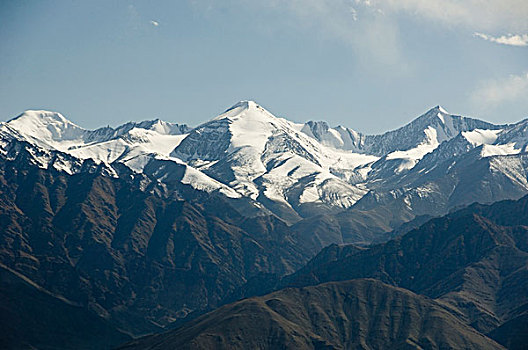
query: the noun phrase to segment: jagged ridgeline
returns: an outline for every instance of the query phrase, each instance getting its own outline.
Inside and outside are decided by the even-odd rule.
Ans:
[[[195,127],[154,120],[87,131],[56,112],[28,111],[7,122],[0,123],[0,254],[3,334],[0,346],[11,348],[48,348],[65,338],[64,348],[97,348],[117,346],[131,337],[168,330],[240,297],[258,295],[288,286],[303,287],[329,281],[368,277],[378,279],[389,285],[361,281],[396,300],[409,300],[443,319],[438,325],[443,329],[457,328],[457,337],[470,345],[498,346],[490,337],[507,347],[522,329],[523,310],[514,308],[517,299],[501,289],[492,297],[504,293],[493,307],[478,296],[458,295],[450,286],[460,286],[464,273],[444,281],[446,270],[433,275],[431,284],[418,285],[418,272],[401,276],[382,264],[390,252],[383,250],[398,244],[429,220],[475,202],[485,203],[519,198],[528,193],[527,165],[528,121],[504,126],[450,114],[438,106],[401,128],[379,135],[365,135],[343,126],[331,127],[323,122],[294,123],[275,116],[253,101],[242,101],[211,120]],[[314,322],[293,345],[348,347],[351,333],[337,343],[319,333]],[[449,267],[468,268],[454,264],[479,242],[455,236],[465,244],[460,247],[448,240],[442,243],[456,250],[449,252]],[[414,330],[379,346],[390,347],[399,344],[423,344],[420,335],[430,334],[430,330],[413,326]],[[517,233],[489,239],[524,252],[521,227]],[[421,266],[421,249],[398,250],[406,259],[405,272]],[[486,267],[477,273],[509,275],[501,269],[523,260],[521,252],[516,261],[491,268],[480,260],[470,260]],[[342,270],[349,263],[337,257],[355,259],[366,254],[372,259]],[[450,344],[447,333],[429,341],[437,347]],[[274,307],[258,298],[258,313],[269,313]],[[347,284],[320,292],[358,290]],[[447,239],[460,228],[452,225],[443,234]],[[413,293],[401,294],[394,286],[410,289]],[[523,273],[512,275],[523,286]],[[341,251],[335,244],[355,244]],[[494,225],[510,227],[514,224],[492,221]],[[91,335],[98,333],[105,337],[103,343]],[[508,299],[515,302],[506,308],[501,303]],[[309,304],[299,315],[313,312]],[[319,266],[328,256],[336,259]],[[281,326],[279,334],[292,335]],[[365,332],[363,342],[373,338]]]
[[[503,199],[518,198],[527,193],[528,185],[525,174],[528,120],[510,125],[495,125],[475,119],[450,114],[440,107],[435,107],[402,128],[379,135],[366,135],[342,126],[331,128],[324,122],[295,123],[276,117],[255,102],[243,100],[217,117],[194,128],[157,120],[127,123],[114,129],[109,127],[93,130],[86,130],[70,122],[58,113],[42,111],[28,111],[0,126],[3,154],[18,152],[21,142],[25,142],[35,149],[32,153],[32,161],[43,168],[53,168],[71,174],[84,170],[82,164],[88,160],[104,167],[109,175],[118,177],[124,168],[133,172],[147,175],[170,186],[175,184],[210,193],[219,193],[230,198],[244,198],[252,202],[262,211],[275,215],[290,225],[300,223],[297,228],[304,230],[303,220],[316,217],[308,226],[331,226],[327,233],[317,234],[313,242],[315,251],[330,243],[366,243],[386,240],[389,232],[416,217],[445,214],[452,209],[475,202],[488,203]]]
[[[367,248],[350,245],[332,245],[327,247],[297,272],[275,281],[274,286],[262,284],[245,295],[249,298],[227,305],[198,318],[173,331],[140,339],[127,344],[121,349],[243,349],[248,348],[283,349],[525,349],[528,341],[527,323],[528,309],[528,195],[517,201],[502,201],[489,206],[474,205],[443,217],[432,219],[421,226],[389,242]],[[279,290],[260,297],[250,297],[265,291]]]

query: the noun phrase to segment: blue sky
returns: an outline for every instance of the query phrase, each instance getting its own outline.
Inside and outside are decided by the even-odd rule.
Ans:
[[[498,123],[513,122],[528,117],[528,0],[449,0],[441,1],[413,0],[254,0],[60,1],[0,1],[0,120],[6,120],[28,109],[45,109],[58,111],[77,124],[89,128],[155,118],[196,125],[215,116],[239,100],[254,99],[275,114],[294,121],[325,120],[334,125],[341,124],[363,132],[376,133],[399,127],[438,103],[452,113],[472,116]]]

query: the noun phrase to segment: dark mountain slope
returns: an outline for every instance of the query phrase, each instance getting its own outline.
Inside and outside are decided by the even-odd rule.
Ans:
[[[105,320],[93,313],[59,296],[54,295],[20,276],[16,273],[0,265],[0,330],[0,348],[7,349],[56,349],[59,343],[63,348],[80,349],[99,349],[110,346],[115,346],[132,338],[119,331]]]
[[[528,221],[527,196],[520,200],[499,202],[489,206],[475,205],[441,218],[432,219],[418,229],[387,243],[366,249],[327,247],[306,266],[294,274],[284,278],[280,286],[303,286],[326,282],[368,277],[378,279],[389,284],[409,289],[436,299],[447,307],[456,315],[482,332],[487,333],[502,325],[519,318],[528,308],[528,226],[524,226]],[[333,253],[336,249],[349,252],[338,257]]]
[[[494,339],[498,342],[502,344],[506,347],[511,350],[521,350],[526,349],[528,338],[527,340],[528,328],[528,311],[523,314],[513,319],[508,321],[496,329],[491,332],[488,336]]]
[[[250,298],[223,307],[201,317],[169,333],[147,337],[125,345],[120,349],[149,349],[154,350],[177,349],[410,349],[502,349],[500,345],[461,322],[435,302],[406,290],[389,286],[378,281],[364,279],[323,284],[318,286],[302,288],[289,288],[261,297]]]
[[[309,256],[298,243],[295,236],[283,222],[272,216],[265,216],[249,219],[240,214],[221,196],[196,194],[194,200],[182,200],[177,192],[165,191],[163,187],[142,175],[116,178],[102,175],[98,172],[78,174],[71,176],[52,169],[41,169],[24,159],[21,151],[14,160],[0,159],[0,263],[20,273],[54,294],[61,295],[109,320],[114,324],[134,334],[142,334],[162,329],[193,312],[201,312],[218,306],[222,299],[255,276],[264,273],[280,276],[295,271]]]
[[[363,211],[358,209],[345,211],[334,215],[321,215],[304,219],[292,226],[293,231],[298,232],[304,244],[312,250],[317,252],[331,244],[341,244],[353,242],[356,245],[368,245],[385,242],[395,237],[406,233],[415,228],[420,226],[432,217],[428,215],[414,216],[412,214],[404,215],[404,219],[394,215],[396,211],[391,211],[383,207]],[[397,212],[402,215],[403,210]],[[410,214],[410,209],[406,209]]]

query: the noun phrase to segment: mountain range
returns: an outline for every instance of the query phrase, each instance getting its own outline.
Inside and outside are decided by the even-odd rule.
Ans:
[[[522,348],[527,306],[526,244],[528,178],[527,173],[528,120],[506,126],[450,114],[438,105],[400,129],[370,136],[342,126],[331,127],[325,122],[294,123],[275,116],[253,101],[241,101],[214,118],[195,127],[154,120],[86,131],[56,112],[28,111],[0,125],[0,263],[2,323],[7,331],[0,336],[0,343],[9,348],[56,348],[57,339],[65,339],[64,348],[109,349],[136,337],[178,328],[166,334],[142,338],[124,346],[133,348],[216,347],[307,348],[452,348],[457,342],[469,348]],[[259,339],[249,320],[265,325],[267,340]],[[104,329],[104,341],[92,336]],[[361,332],[350,334],[351,323]],[[377,296],[368,304],[369,294]]]
[[[450,314],[439,303],[403,289],[392,287],[375,280],[359,279],[351,281],[326,283],[311,287],[285,289],[262,297],[254,297],[225,306],[205,315],[170,333],[147,337],[130,343],[119,349],[150,349],[154,350],[179,349],[388,349],[503,349],[499,344],[479,333]]]
[[[324,122],[295,123],[276,117],[253,101],[241,101],[218,116],[193,128],[157,120],[127,123],[115,128],[107,127],[91,131],[77,126],[58,113],[42,111],[29,111],[0,125],[0,148],[3,154],[15,154],[21,142],[32,148],[32,161],[43,168],[53,168],[71,174],[80,172],[87,161],[105,168],[109,176],[119,177],[123,166],[134,173],[144,174],[168,185],[182,185],[210,193],[220,193],[229,198],[246,198],[265,215],[273,214],[291,225],[312,217],[310,226],[333,221],[333,230],[314,242],[316,250],[329,243],[366,243],[386,240],[388,232],[417,217],[442,215],[455,208],[476,202],[489,203],[504,199],[519,198],[528,192],[528,181],[525,173],[528,119],[509,125],[496,125],[475,119],[453,115],[437,106],[403,127],[380,135],[365,135],[343,126],[331,128]],[[362,226],[363,235],[358,235],[357,224]]]
[[[475,204],[440,218],[434,218],[417,228],[388,242],[368,247],[358,247],[354,245],[329,245],[298,271],[275,281],[275,285],[268,285],[268,291],[277,291],[261,296],[253,296],[266,293],[265,288],[250,290],[244,299],[222,307],[167,333],[142,338],[128,343],[121,349],[170,349],[174,348],[197,349],[261,348],[306,349],[479,349],[525,349],[528,341],[527,325],[528,305],[528,195],[517,201],[503,201],[488,205]]]

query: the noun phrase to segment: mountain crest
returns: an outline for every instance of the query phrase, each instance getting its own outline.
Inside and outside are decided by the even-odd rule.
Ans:
[[[66,118],[60,113],[51,111],[43,110],[26,110],[21,114],[9,120],[8,123],[11,123],[17,121],[22,121],[27,122],[40,120],[45,121],[52,121],[61,122],[67,124],[74,124]]]
[[[67,119],[60,113],[42,110],[28,110],[17,117],[8,121],[6,125],[15,130],[21,135],[27,139],[31,140],[42,146],[50,146],[55,147],[62,142],[74,142],[82,139],[88,131],[78,126]]]
[[[274,120],[278,119],[271,113],[262,107],[254,101],[248,100],[240,101],[228,109],[218,116],[211,120],[214,121],[226,119],[231,121],[240,120],[244,119],[249,121],[250,120],[254,122],[265,122],[270,120]]]
[[[450,114],[447,110],[440,105],[437,105],[430,110],[434,110],[444,114]]]
[[[508,133],[504,126],[497,126],[478,120],[449,114],[440,106],[434,107],[401,128],[378,135],[366,135],[344,127],[332,127],[323,121],[311,121],[304,124],[298,124],[273,115],[254,101],[244,100],[235,104],[217,117],[191,129],[184,125],[165,122],[159,119],[127,123],[114,128],[106,127],[95,130],[85,130],[72,123],[58,113],[43,111],[28,111],[7,123],[2,123],[0,131],[0,146],[7,152],[13,140],[24,140],[45,150],[62,151],[80,160],[93,159],[97,163],[123,165],[136,172],[152,171],[154,163],[174,166],[192,177],[191,183],[201,188],[214,189],[224,186],[240,195],[265,203],[278,215],[292,223],[302,217],[322,210],[351,207],[371,189],[392,188],[399,181],[412,182],[420,169],[426,174],[437,165],[437,161],[459,157],[479,145],[485,143],[481,153],[476,153],[476,157],[506,154],[516,154],[527,149],[526,129],[519,124]],[[523,171],[515,171],[515,181],[526,182]],[[71,165],[56,165],[74,174],[77,170]],[[35,155],[41,164],[48,164],[51,160],[41,155]],[[444,142],[448,144],[436,151]]]
[[[401,127],[403,128],[408,125],[419,124],[438,123],[438,120],[440,120],[441,124],[446,124],[453,116],[447,112],[444,108],[439,105],[437,105],[418,117],[413,120],[405,126]],[[467,119],[462,117],[458,118]]]
[[[238,108],[243,110],[247,110],[255,108],[259,106],[255,101],[251,100],[241,100],[229,108],[223,113],[225,113],[231,110],[236,109]]]

